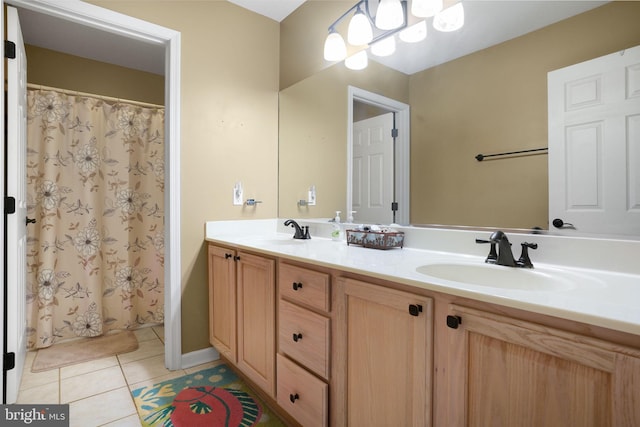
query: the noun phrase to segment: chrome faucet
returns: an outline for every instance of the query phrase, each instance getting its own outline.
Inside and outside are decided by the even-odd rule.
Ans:
[[[498,230],[491,234],[489,240],[476,239],[476,243],[487,243],[491,244],[490,252],[485,261],[486,262],[504,266],[528,268],[533,268],[533,265],[529,257],[528,249],[537,249],[537,244],[525,242],[521,244],[522,250],[520,258],[516,261],[514,258],[511,248],[511,244],[504,232]]]
[[[304,226],[304,230],[295,220],[289,219],[284,222],[285,227],[286,226],[291,226],[295,228],[295,232],[293,238],[296,239],[311,239],[311,237],[309,233],[309,226]]]

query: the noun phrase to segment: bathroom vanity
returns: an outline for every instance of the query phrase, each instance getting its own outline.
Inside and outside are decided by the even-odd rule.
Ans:
[[[386,251],[349,246],[343,241],[331,241],[326,223],[310,221],[312,240],[296,240],[280,220],[208,222],[210,331],[211,343],[254,387],[290,421],[305,426],[410,426],[511,426],[515,425],[612,426],[640,426],[640,314],[637,305],[640,295],[640,275],[631,255],[617,257],[616,272],[586,267],[579,262],[599,267],[597,260],[584,261],[584,257],[603,248],[584,248],[585,242],[562,241],[542,236],[522,236],[539,243],[538,253],[531,254],[536,276],[517,276],[504,280],[500,270],[484,272],[484,256],[472,239],[483,236],[481,232],[441,230],[405,230],[407,246]],[[582,262],[566,257],[572,265],[560,266],[545,262],[573,245],[583,246]],[[638,249],[638,242],[602,242],[610,250]],[[448,269],[434,270],[422,267],[436,265],[469,272],[469,276],[452,278]],[[480,281],[496,277],[496,285],[466,283],[481,275]]]

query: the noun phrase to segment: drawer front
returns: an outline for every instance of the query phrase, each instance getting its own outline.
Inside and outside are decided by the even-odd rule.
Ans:
[[[302,425],[306,427],[326,427],[328,423],[328,385],[283,356],[278,353],[277,358],[277,403]]]
[[[279,288],[280,296],[309,306],[326,312],[330,311],[329,278],[328,274],[310,270],[282,263],[279,270]]]
[[[280,299],[279,304],[279,351],[287,355],[302,365],[326,379],[329,379],[329,355],[330,319]]]

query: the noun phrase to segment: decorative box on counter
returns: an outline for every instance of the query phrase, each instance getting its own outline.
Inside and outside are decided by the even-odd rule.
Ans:
[[[351,230],[346,230],[347,238],[347,244],[349,245],[353,244],[369,248],[381,249],[402,248],[404,240],[404,232],[390,231],[373,231]]]

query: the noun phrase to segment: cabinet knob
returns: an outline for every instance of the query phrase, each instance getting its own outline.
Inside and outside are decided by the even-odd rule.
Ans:
[[[292,403],[296,403],[294,402],[299,399],[299,395],[297,393],[295,394],[290,394],[289,398]]]
[[[239,261],[241,259],[240,256],[234,256],[234,261]]]
[[[460,316],[450,315],[448,315],[446,319],[446,323],[448,327],[453,329],[457,329],[462,322],[462,320]]]
[[[293,335],[293,339],[296,343],[297,342],[302,339],[302,334],[300,333],[294,333]]]
[[[303,284],[299,282],[293,282],[292,286],[294,291],[296,291],[302,288],[303,286]]]
[[[414,316],[418,316],[420,312],[424,311],[422,305],[416,304],[410,304],[409,307],[409,311],[410,315]]]
[[[225,259],[228,259],[233,257],[233,255],[229,253],[225,253]]]

